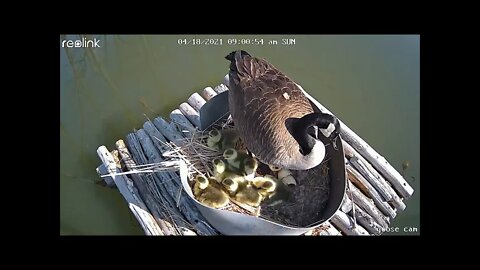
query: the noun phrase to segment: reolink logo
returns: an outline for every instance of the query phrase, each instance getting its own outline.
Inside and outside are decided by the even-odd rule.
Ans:
[[[67,39],[62,41],[61,43],[62,47],[66,47],[71,48],[75,47],[78,48],[88,48],[86,47],[98,48],[100,47],[100,43],[99,45],[100,40],[98,40],[95,38],[91,39],[83,38],[82,39],[72,40]]]

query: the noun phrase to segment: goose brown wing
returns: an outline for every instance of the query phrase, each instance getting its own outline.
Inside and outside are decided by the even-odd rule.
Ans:
[[[287,106],[288,109],[296,109],[302,112],[311,110],[311,106],[307,99],[299,87],[290,79],[271,64],[264,60],[248,56],[244,56],[236,61],[238,81],[238,89],[242,97],[242,102],[246,109],[255,109],[264,110],[270,106],[279,107]],[[255,100],[261,100],[267,104],[256,108]],[[285,115],[286,109],[281,109]],[[291,112],[287,112],[289,115]]]
[[[248,147],[258,155],[268,156],[268,158],[279,158],[273,155],[282,155],[282,152],[288,152],[288,147],[293,147],[297,152],[298,146],[285,127],[285,120],[290,117],[299,118],[308,113],[313,112],[312,107],[303,93],[294,82],[268,62],[264,60],[248,56],[242,58],[241,62],[237,61],[238,77],[238,83],[235,95],[239,106],[235,112],[243,119],[239,125],[240,131],[248,141],[246,143]],[[277,150],[272,152],[273,148]]]

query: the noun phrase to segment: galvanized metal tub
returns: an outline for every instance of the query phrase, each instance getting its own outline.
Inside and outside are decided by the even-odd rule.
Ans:
[[[195,199],[189,184],[185,171],[181,178],[183,187],[186,192],[193,200],[199,210],[212,226],[225,235],[300,235],[321,225],[330,219],[341,206],[345,194],[346,186],[346,177],[343,147],[340,138],[336,140],[336,146],[337,150],[333,150],[333,145],[325,138],[320,138],[326,146],[326,150],[331,158],[328,161],[330,180],[330,189],[329,198],[320,219],[315,225],[308,227],[293,227],[270,221],[262,218],[220,209],[211,208],[200,203]],[[224,120],[229,116],[228,101],[228,90],[212,98],[201,108],[200,113],[201,129],[204,130],[210,127],[214,122]],[[315,103],[319,103],[305,92],[315,110],[320,111]]]

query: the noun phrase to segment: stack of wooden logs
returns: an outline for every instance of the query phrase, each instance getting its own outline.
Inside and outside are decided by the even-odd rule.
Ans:
[[[207,87],[199,93],[194,93],[176,109],[170,113],[169,120],[159,117],[144,123],[142,128],[127,135],[125,140],[117,140],[115,149],[110,152],[104,145],[98,148],[97,153],[103,164],[97,168],[98,175],[113,174],[113,176],[102,178],[108,186],[117,187],[127,202],[131,210],[147,235],[214,235],[219,234],[199,212],[189,196],[182,190],[179,174],[173,170],[158,171],[152,173],[130,174],[117,174],[135,169],[142,165],[163,162],[162,153],[168,150],[166,143],[171,142],[178,144],[190,136],[192,131],[200,125],[199,110],[207,101],[216,95],[227,90],[225,79],[224,83],[214,88]],[[413,189],[391,165],[362,139],[343,123],[341,123],[346,166],[348,181],[347,192],[341,207],[334,216],[320,227],[305,234],[308,235],[379,235],[383,233],[397,214],[405,209],[404,199],[408,199],[413,193]],[[321,104],[315,103],[324,112],[331,113]]]

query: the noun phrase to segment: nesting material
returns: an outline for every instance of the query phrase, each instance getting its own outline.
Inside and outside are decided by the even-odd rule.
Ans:
[[[213,203],[205,199],[204,193],[194,192],[198,201],[212,207],[261,217],[274,222],[293,227],[303,227],[312,226],[319,221],[329,196],[329,179],[327,163],[325,162],[315,168],[304,171],[292,171],[262,164],[247,152],[243,144],[236,134],[235,129],[230,125],[225,124],[205,132],[196,131],[188,141],[172,151],[176,153],[189,164],[189,177],[192,189],[198,191],[198,177],[203,177],[209,180],[218,194],[227,195],[227,202],[221,201]]]
[[[267,219],[286,225],[294,227],[307,227],[315,225],[320,219],[329,197],[330,187],[330,179],[327,168],[327,163],[323,163],[319,166],[305,171],[291,171],[291,177],[296,180],[297,185],[285,185],[284,180],[280,186],[283,190],[276,190],[280,193],[278,197],[272,197],[272,200],[266,200],[262,205],[261,216]]]

